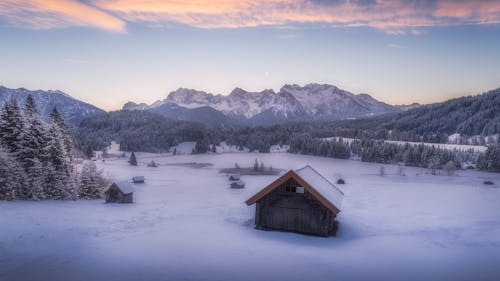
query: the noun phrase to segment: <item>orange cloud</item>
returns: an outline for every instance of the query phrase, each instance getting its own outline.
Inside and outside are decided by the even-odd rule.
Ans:
[[[125,27],[126,23],[122,20],[98,9],[98,8],[72,0],[2,0],[0,3],[0,18],[4,18],[10,23],[16,26],[38,29],[42,29],[61,28],[71,26],[80,26],[97,28],[115,32],[125,32]]]
[[[369,1],[349,0],[339,0],[335,1],[321,0],[216,0],[209,1],[201,0],[89,0],[90,3],[73,0],[30,0],[26,1],[14,0],[3,0],[0,4],[0,16],[17,25],[39,28],[51,28],[65,26],[87,26],[116,31],[124,31],[126,22],[139,22],[158,27],[167,27],[173,24],[179,24],[202,28],[232,28],[266,26],[289,26],[298,24],[317,23],[333,27],[353,27],[366,26],[396,34],[410,32],[417,35],[423,27],[471,24],[500,24],[500,2],[495,0],[468,1],[462,0],[413,1],[401,0],[373,0]]]
[[[364,5],[352,0],[336,1],[332,4],[330,1],[312,0],[241,0],[237,1],[221,0],[210,1],[190,0],[183,1],[173,0],[93,0],[95,5],[105,10],[115,13],[128,21],[134,21],[145,22],[155,26],[167,26],[173,23],[182,24],[202,28],[226,28],[253,27],[262,25],[277,26],[286,26],[290,24],[311,23],[318,23],[327,24],[335,27],[366,26],[384,30],[389,33],[403,33],[409,31],[416,33],[417,28],[432,26],[441,26],[467,24],[498,24],[500,17],[499,13],[500,5],[499,1],[454,1],[450,0],[438,1],[436,5],[429,2],[394,0],[377,0]]]

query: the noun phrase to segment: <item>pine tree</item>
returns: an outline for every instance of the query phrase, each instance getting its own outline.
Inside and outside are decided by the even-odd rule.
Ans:
[[[450,161],[447,162],[443,167],[443,169],[447,172],[448,176],[454,175],[453,174],[456,170],[456,166],[454,162],[450,160]]]
[[[21,110],[18,105],[16,100],[12,99],[5,104],[0,114],[0,142],[7,150],[7,151],[15,156],[19,159],[16,154],[18,153],[21,147],[21,144],[24,127],[24,122]]]
[[[20,167],[16,167],[16,162],[3,147],[0,146],[0,200],[16,200],[17,196],[18,190],[20,186],[19,178],[17,178],[18,172],[16,169],[20,169]]]
[[[55,128],[57,128],[60,134],[63,141],[63,147],[66,155],[65,156],[69,158],[71,161],[72,157],[72,148],[73,146],[69,130],[63,118],[57,109],[57,107],[54,107],[50,115],[50,123],[55,124]]]
[[[47,143],[45,126],[38,113],[33,99],[30,94],[26,100],[25,119],[24,134],[22,134],[21,145],[20,151],[17,154],[18,158],[27,172],[30,167],[32,167],[37,160],[42,164],[47,161],[46,149]]]
[[[134,152],[132,152],[130,157],[129,161],[128,161],[130,165],[135,166],[137,166],[138,165],[136,157]]]
[[[88,158],[89,159],[93,157],[94,157],[94,153],[92,147],[89,145],[88,144],[85,148],[85,154]]]
[[[23,186],[22,193],[23,198],[29,200],[43,200],[47,198],[44,188],[45,185],[44,168],[39,160],[35,158],[33,162],[32,160],[31,166],[26,169],[27,179],[26,184]]]
[[[44,190],[45,183],[44,172],[45,171],[44,167],[47,163],[47,150],[46,128],[39,114],[31,94],[26,98],[25,117],[25,121],[24,132],[22,136],[20,149],[16,155],[24,169],[27,177],[26,183],[21,192],[23,199],[34,200],[42,200],[47,198]]]
[[[102,174],[102,171],[98,170],[94,162],[86,161],[83,166],[80,177],[78,193],[78,197],[82,199],[99,199],[103,197],[104,188],[106,187],[107,181]]]
[[[498,144],[496,145],[490,145],[487,149],[484,155],[484,163],[483,165],[485,169],[496,172],[500,172],[500,145]]]
[[[44,187],[48,199],[65,200],[74,198],[72,189],[74,189],[72,182],[72,164],[69,157],[66,157],[66,151],[64,147],[64,139],[56,123],[50,122],[48,131],[46,151],[47,161],[44,165],[45,176]]]

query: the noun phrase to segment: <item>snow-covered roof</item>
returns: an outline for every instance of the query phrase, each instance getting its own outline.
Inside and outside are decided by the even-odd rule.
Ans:
[[[340,211],[340,206],[344,193],[325,178],[309,165],[302,168],[294,170],[290,170],[281,176],[259,192],[246,201],[247,206],[255,203],[272,191],[277,188],[288,180],[292,178],[305,188],[314,197],[330,210],[336,214]]]
[[[114,182],[114,184],[125,194],[133,193],[134,189],[130,183],[126,181],[120,181],[118,182]]]
[[[131,178],[135,181],[144,181],[145,179],[145,177],[143,176],[135,176]]]
[[[304,167],[293,171],[298,175],[305,181],[315,189],[323,196],[335,206],[338,208],[340,208],[341,203],[344,193],[329,181],[313,168],[308,165]]]

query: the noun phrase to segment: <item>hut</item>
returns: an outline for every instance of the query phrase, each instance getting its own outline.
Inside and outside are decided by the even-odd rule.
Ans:
[[[343,192],[312,168],[308,165],[300,169],[288,171],[266,187],[246,201],[247,205],[256,204],[255,219],[255,225],[257,229],[281,230],[314,235],[325,236],[330,236],[335,235],[337,227],[336,216],[340,211],[339,207],[343,197]]]
[[[114,182],[105,192],[106,203],[132,203],[133,201],[133,189],[130,183],[128,182]]]
[[[146,165],[149,167],[158,167],[158,165],[153,159],[151,162]]]
[[[229,176],[229,180],[232,181],[239,181],[240,179],[240,175],[238,174],[232,174]]]
[[[238,181],[234,181],[230,183],[231,188],[236,189],[240,189],[245,187],[245,183],[243,181],[239,180]]]
[[[145,181],[145,177],[143,176],[136,176],[132,177],[132,179],[133,183],[144,183]]]
[[[337,184],[345,184],[345,180],[341,178],[337,180]]]

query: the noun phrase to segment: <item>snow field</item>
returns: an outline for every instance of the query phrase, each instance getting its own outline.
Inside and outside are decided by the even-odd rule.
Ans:
[[[380,164],[282,153],[273,154],[239,153],[169,156],[137,153],[139,167],[128,166],[128,158],[112,159],[97,164],[116,180],[129,179],[133,176],[144,175],[147,183],[135,185],[134,204],[104,204],[102,200],[61,202],[55,201],[33,202],[0,202],[0,280],[189,280],[497,280],[500,270],[497,265],[500,259],[500,175],[471,171],[460,171],[454,176],[432,176],[417,168],[405,167],[406,176],[398,176],[398,166],[385,165],[387,176],[378,176]],[[219,173],[219,169],[233,167],[236,162],[242,167],[250,167],[256,159],[276,168],[295,169],[309,164],[333,183],[340,177],[346,180],[346,185],[337,185],[345,194],[339,216],[340,228],[337,237],[325,238],[282,232],[259,231],[253,228],[254,206],[246,206],[243,202],[277,177],[273,176],[241,176],[247,188],[238,190],[230,189],[226,175]],[[168,165],[193,162],[214,164],[204,168],[193,168],[187,165]],[[144,165],[152,159],[161,165],[157,168],[149,168]],[[482,185],[485,178],[494,181],[494,187]]]

